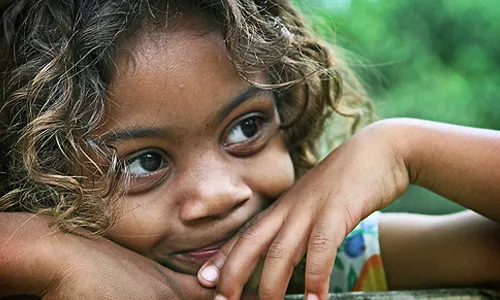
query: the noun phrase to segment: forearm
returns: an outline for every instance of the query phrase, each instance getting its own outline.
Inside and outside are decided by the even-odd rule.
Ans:
[[[63,232],[52,226],[51,217],[22,213],[0,213],[0,290],[0,296],[27,294],[49,299],[81,299],[83,294],[86,299],[206,299],[213,298],[213,290],[201,288],[194,276],[174,272],[148,258],[123,247],[103,237],[86,238]]]
[[[434,216],[403,214],[383,214],[380,218],[380,246],[389,288],[394,289],[405,289],[428,288],[490,284],[498,284],[500,280],[500,226],[492,221],[470,211],[466,211],[457,214],[442,216]]]
[[[35,215],[26,213],[0,213],[0,297],[9,295],[24,294],[39,295],[43,290],[49,286],[54,276],[57,265],[53,263],[53,258],[55,254],[52,249],[48,247],[47,239],[47,235],[55,231],[50,226],[50,219],[45,217]]]
[[[491,130],[479,129],[418,120],[404,119],[384,120],[390,128],[389,132],[392,140],[398,152],[403,158],[409,173],[410,182],[428,189],[494,220],[500,223],[500,159],[500,132]]]

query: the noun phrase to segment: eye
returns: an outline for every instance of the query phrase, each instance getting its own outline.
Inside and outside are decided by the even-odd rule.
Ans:
[[[149,151],[151,152],[144,152],[139,154],[128,160],[128,167],[127,167],[129,174],[133,176],[136,175],[144,175],[155,172],[162,168],[165,168],[166,164],[164,159],[161,154],[155,152]]]
[[[236,144],[245,142],[248,140],[250,140],[260,133],[262,126],[263,120],[256,116],[251,116],[242,120],[237,123],[231,128],[229,133],[224,144],[229,145]]]
[[[166,154],[162,151],[154,149],[148,149],[131,154],[127,159],[126,170],[130,176],[130,184],[128,193],[132,193],[143,192],[156,186],[163,179],[168,175],[171,168]]]
[[[228,132],[225,136],[223,144],[227,152],[235,156],[250,156],[260,151],[274,135],[279,132],[279,123],[276,115],[270,113],[266,114],[258,112],[248,114],[237,120],[228,128]]]

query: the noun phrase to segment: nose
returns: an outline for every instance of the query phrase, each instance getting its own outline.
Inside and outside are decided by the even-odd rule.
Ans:
[[[251,198],[252,194],[252,190],[244,182],[242,178],[231,164],[220,158],[206,155],[197,159],[197,163],[190,164],[183,170],[179,174],[177,184],[179,189],[180,203],[180,218],[183,223],[191,223],[195,221],[210,218],[225,218]]]

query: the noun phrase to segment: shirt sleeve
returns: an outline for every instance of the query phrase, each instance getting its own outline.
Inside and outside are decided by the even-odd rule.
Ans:
[[[375,212],[358,224],[358,226],[347,236],[338,250],[336,259],[330,282],[330,292],[338,292],[361,291],[369,292],[374,291],[387,291],[387,284],[383,264],[380,254],[378,223],[380,212]]]

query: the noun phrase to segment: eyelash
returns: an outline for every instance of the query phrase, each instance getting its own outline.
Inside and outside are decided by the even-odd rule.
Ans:
[[[134,153],[126,158],[126,172],[128,172],[130,180],[130,184],[128,193],[135,193],[149,189],[160,182],[169,175],[171,169],[169,159],[165,152],[159,149],[153,148],[147,148]],[[141,164],[140,159],[148,155],[157,155],[161,160],[160,164],[155,170],[151,171],[146,170],[146,172],[139,174],[132,174],[130,171],[131,166],[137,162]],[[139,165],[139,168],[145,169],[144,165]]]
[[[224,141],[223,143],[226,150],[231,154],[237,156],[248,156],[253,154],[259,151],[266,143],[269,139],[271,130],[271,125],[273,117],[259,112],[256,112],[244,115],[233,122],[228,128],[227,132],[224,136]],[[239,125],[241,126],[242,122],[253,119],[257,121],[257,132],[252,136],[241,142],[227,143],[228,138],[235,128]]]
[[[265,145],[272,135],[273,121],[274,115],[269,114],[265,114],[261,112],[253,112],[242,116],[237,119],[228,126],[226,132],[223,136],[223,145],[226,151],[232,155],[241,157],[245,156],[249,156],[258,152]],[[128,193],[132,194],[149,190],[168,177],[171,172],[171,162],[169,157],[163,150],[156,148],[147,148],[130,154],[126,158],[126,171],[129,174],[130,182]],[[257,132],[243,141],[232,143],[225,142],[231,134],[234,133],[237,126],[242,126],[243,121],[256,120]],[[141,164],[140,159],[144,156],[149,154],[158,155],[161,160],[160,164],[154,171],[147,171],[144,165],[136,166],[145,170],[145,173],[135,174],[130,173],[130,167],[137,163]],[[240,131],[245,134],[242,127]]]

